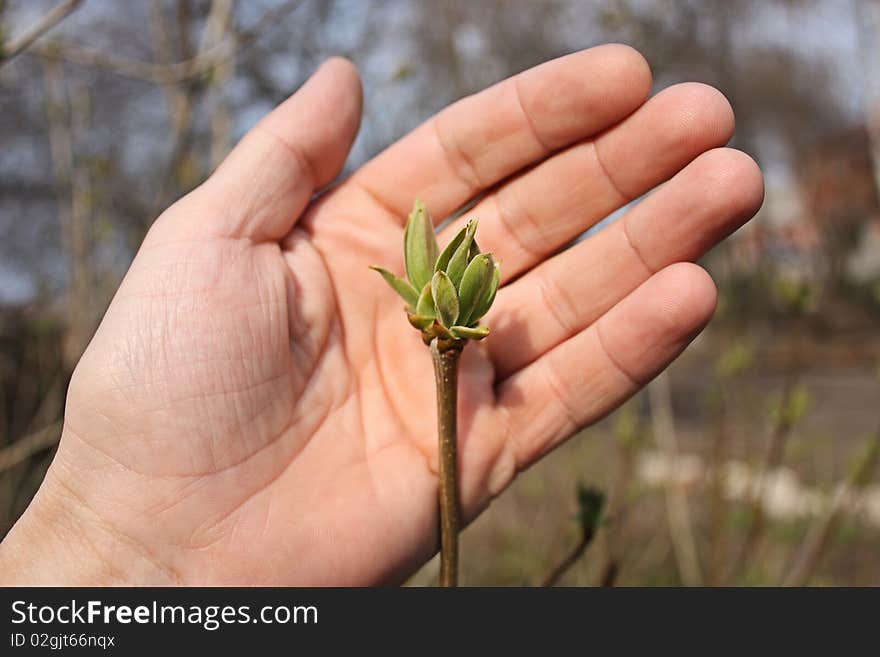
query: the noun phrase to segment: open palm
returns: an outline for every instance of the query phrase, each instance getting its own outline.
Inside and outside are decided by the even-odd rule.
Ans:
[[[82,581],[232,584],[364,584],[400,581],[437,551],[437,455],[433,379],[429,352],[406,320],[401,302],[367,266],[400,266],[403,222],[415,196],[423,199],[435,217],[445,217],[477,197],[474,207],[440,233],[441,246],[467,217],[480,218],[480,246],[502,261],[502,287],[486,321],[493,332],[485,342],[467,346],[462,362],[460,401],[460,469],[464,515],[471,520],[524,468],[579,429],[608,413],[668,364],[707,322],[716,303],[713,283],[702,269],[690,263],[749,218],[761,204],[761,175],[747,155],[722,147],[734,130],[731,110],[720,92],[699,84],[677,85],[648,100],[651,73],[641,56],[625,46],[604,46],[549,62],[449,107],[332,189],[312,198],[338,175],[357,130],[361,101],[357,74],[346,60],[331,60],[297,93],[255,127],[206,183],[172,207],[154,224],[71,382],[61,446],[38,498],[7,541],[13,545],[34,535],[40,522],[52,522],[63,541]],[[563,251],[563,247],[604,217],[667,180],[666,184],[601,231]]]

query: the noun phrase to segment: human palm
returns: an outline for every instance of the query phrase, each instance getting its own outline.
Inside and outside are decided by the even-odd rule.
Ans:
[[[363,584],[400,581],[430,557],[437,547],[437,458],[433,379],[429,352],[406,321],[401,302],[366,266],[400,262],[403,221],[416,195],[440,218],[479,196],[467,216],[481,219],[481,245],[502,261],[502,287],[487,323],[491,337],[464,350],[460,384],[460,481],[465,518],[473,518],[524,468],[579,429],[611,411],[672,360],[709,319],[716,299],[711,281],[692,261],[750,217],[761,203],[761,176],[748,156],[720,147],[733,131],[731,110],[720,93],[701,85],[677,85],[646,102],[651,77],[642,57],[624,46],[604,46],[549,62],[448,108],[335,187],[313,198],[341,169],[361,116],[358,76],[344,60],[333,60],[246,137],[208,182],[170,208],[153,226],[71,381],[61,447],[37,499],[3,547],[13,551],[42,524],[55,523],[59,535],[86,536],[88,541],[63,541],[98,556],[70,580],[210,584]],[[611,212],[670,178],[669,182],[604,230],[560,253],[561,248]],[[442,245],[463,218],[441,231]]]

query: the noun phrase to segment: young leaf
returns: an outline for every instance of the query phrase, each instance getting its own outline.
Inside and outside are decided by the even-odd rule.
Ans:
[[[470,318],[478,302],[483,301],[488,295],[487,291],[491,284],[494,270],[494,264],[491,254],[480,254],[472,260],[465,270],[459,289],[459,298],[460,310],[459,323],[465,326],[470,323]]]
[[[483,296],[476,303],[473,311],[468,318],[468,323],[474,323],[486,314],[494,301],[500,280],[500,263],[495,262],[490,283],[483,291]]]
[[[471,328],[463,326],[455,326],[450,329],[450,333],[455,337],[461,339],[481,340],[489,334],[489,328],[485,326],[479,326]]]
[[[431,326],[435,321],[433,317],[424,317],[417,314],[409,314],[408,312],[407,316],[408,320],[413,327],[420,330],[424,330]]]
[[[594,532],[599,524],[605,502],[605,495],[598,489],[579,484],[577,491],[577,496],[579,509],[578,514],[578,519],[582,526],[585,532]]]
[[[416,314],[422,317],[434,319],[436,317],[436,313],[432,293],[432,288],[431,284],[424,285],[424,287],[416,305]]]
[[[468,261],[472,261],[475,257],[481,253],[481,251],[476,240],[477,239],[473,239],[471,246],[469,250]]]
[[[411,308],[415,308],[417,304],[419,296],[415,289],[406,281],[397,277],[389,271],[379,267],[371,266],[370,268],[379,273],[388,283],[407,303]]]
[[[438,247],[431,218],[425,205],[422,201],[416,200],[413,209],[408,218],[404,234],[404,257],[407,276],[415,289],[420,290],[431,281],[431,277],[438,254]]]
[[[446,271],[455,287],[457,288],[460,283],[464,272],[467,267],[471,244],[478,224],[477,220],[473,220],[468,223],[464,238],[453,254],[446,269]]]
[[[440,254],[435,265],[435,271],[446,271],[450,260],[452,256],[464,238],[467,230],[467,226],[461,228],[459,232],[453,237]]]
[[[445,272],[436,272],[433,277],[431,285],[433,298],[437,316],[443,326],[448,327],[455,325],[459,315],[459,303],[456,290],[449,277]]]

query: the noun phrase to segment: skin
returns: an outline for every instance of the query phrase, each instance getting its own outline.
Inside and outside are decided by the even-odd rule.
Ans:
[[[253,129],[206,182],[167,210],[152,227],[70,382],[61,444],[38,495],[0,547],[0,572],[5,584],[372,584],[401,582],[435,553],[438,545],[436,415],[430,355],[403,315],[402,303],[367,266],[400,264],[403,223],[415,197],[422,198],[438,220],[489,189],[468,216],[480,218],[480,246],[503,261],[502,287],[486,321],[493,335],[465,349],[460,379],[460,472],[464,518],[470,522],[527,467],[578,430],[609,413],[670,363],[708,322],[716,303],[715,285],[693,261],[751,217],[763,201],[761,173],[748,155],[724,147],[734,128],[732,110],[720,92],[700,84],[678,84],[648,99],[652,79],[645,59],[627,46],[606,45],[548,62],[448,107],[332,189],[312,198],[340,173],[362,114],[360,82],[353,66],[343,59],[328,60],[301,89]],[[609,213],[665,182],[616,222],[561,253],[561,248]],[[459,225],[455,223],[439,236],[442,245]]]

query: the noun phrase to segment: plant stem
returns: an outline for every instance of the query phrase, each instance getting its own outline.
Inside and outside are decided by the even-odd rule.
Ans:
[[[571,550],[545,577],[540,585],[542,587],[554,587],[561,578],[580,558],[584,553],[591,542],[594,534],[593,530],[583,530],[577,543]]]
[[[682,583],[686,586],[702,586],[703,580],[687,496],[684,486],[674,475],[666,488],[667,521],[673,549]],[[662,372],[648,387],[654,437],[669,464],[676,463],[678,456],[678,440],[674,421],[668,372]]]
[[[619,571],[618,563],[612,559],[607,562],[602,574],[599,585],[603,588],[607,588],[614,587]]]
[[[807,535],[796,557],[794,565],[783,583],[784,586],[801,587],[808,585],[817,570],[831,542],[847,503],[852,504],[852,498],[860,493],[869,482],[874,467],[880,458],[880,432],[868,437],[847,478],[834,494],[824,517],[820,519]]]
[[[745,538],[739,551],[734,557],[727,572],[727,579],[730,583],[739,574],[747,574],[756,556],[759,546],[767,528],[767,519],[764,509],[764,499],[768,475],[781,466],[783,462],[786,448],[792,432],[794,425],[786,410],[790,404],[796,386],[795,357],[792,357],[784,379],[780,405],[780,419],[774,425],[768,441],[768,447],[756,484],[753,488],[750,503],[750,522]]]
[[[461,347],[456,345],[445,347],[435,338],[431,343],[431,352],[434,366],[437,394],[439,454],[439,499],[440,521],[440,587],[457,587],[458,570],[459,500],[457,474],[457,377]]]

